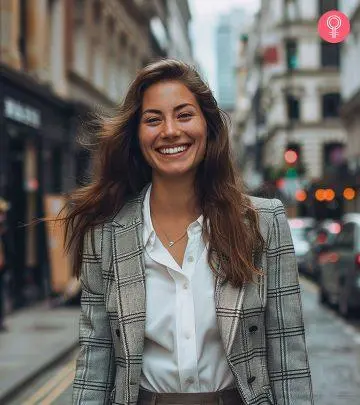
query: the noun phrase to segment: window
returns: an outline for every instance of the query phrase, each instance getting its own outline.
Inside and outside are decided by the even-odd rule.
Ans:
[[[331,174],[338,177],[340,176],[340,170],[341,166],[345,163],[345,149],[344,144],[335,142],[329,143],[324,144],[323,149],[323,167],[324,173]]]
[[[288,40],[286,43],[286,53],[287,65],[288,69],[292,70],[297,68],[298,66],[297,44],[298,43],[294,40]]]
[[[346,163],[345,152],[345,145],[337,142],[333,142],[331,143],[327,143],[323,145],[323,170],[324,176],[327,176],[329,178],[336,178],[339,182],[344,176],[344,164]]]
[[[340,99],[340,94],[338,93],[331,93],[323,95],[322,100],[322,112],[323,118],[330,118],[339,117]]]
[[[335,242],[335,246],[352,250],[354,248],[355,234],[355,225],[352,223],[346,223],[343,227],[341,232],[339,234]]]
[[[321,65],[324,67],[339,67],[340,65],[340,44],[335,44],[322,41],[321,44]]]
[[[328,11],[338,9],[338,0],[319,0],[319,17]]]
[[[300,118],[300,104],[299,100],[295,97],[291,95],[287,95],[287,109],[288,119],[291,121],[298,121]]]
[[[288,20],[294,20],[299,17],[299,8],[298,1],[296,0],[284,0],[284,5],[285,19]]]

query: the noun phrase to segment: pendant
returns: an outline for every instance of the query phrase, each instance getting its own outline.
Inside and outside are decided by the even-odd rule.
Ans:
[[[174,245],[174,241],[170,241],[169,243],[169,247],[172,247]]]

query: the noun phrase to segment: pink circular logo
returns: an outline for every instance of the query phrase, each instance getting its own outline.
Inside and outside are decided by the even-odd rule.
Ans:
[[[318,22],[318,31],[321,38],[326,41],[332,43],[338,43],[343,41],[347,36],[350,32],[350,22],[347,16],[343,13],[337,10],[332,10],[323,14],[320,18]]]

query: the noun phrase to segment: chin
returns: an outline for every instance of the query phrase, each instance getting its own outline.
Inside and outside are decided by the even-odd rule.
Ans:
[[[156,170],[156,172],[159,176],[160,177],[171,177],[176,178],[178,177],[189,176],[193,174],[193,170],[189,169],[183,169],[179,170]]]

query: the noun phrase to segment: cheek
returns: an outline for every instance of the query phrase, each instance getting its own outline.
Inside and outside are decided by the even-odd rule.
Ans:
[[[148,135],[147,131],[141,130],[139,132],[138,138],[139,136],[139,141],[140,149],[144,152],[146,152],[146,150],[149,146],[150,142],[149,133]]]
[[[156,128],[147,127],[147,128],[140,129],[139,134],[139,140],[142,145],[146,148],[152,145],[156,137],[157,131],[156,133]]]

